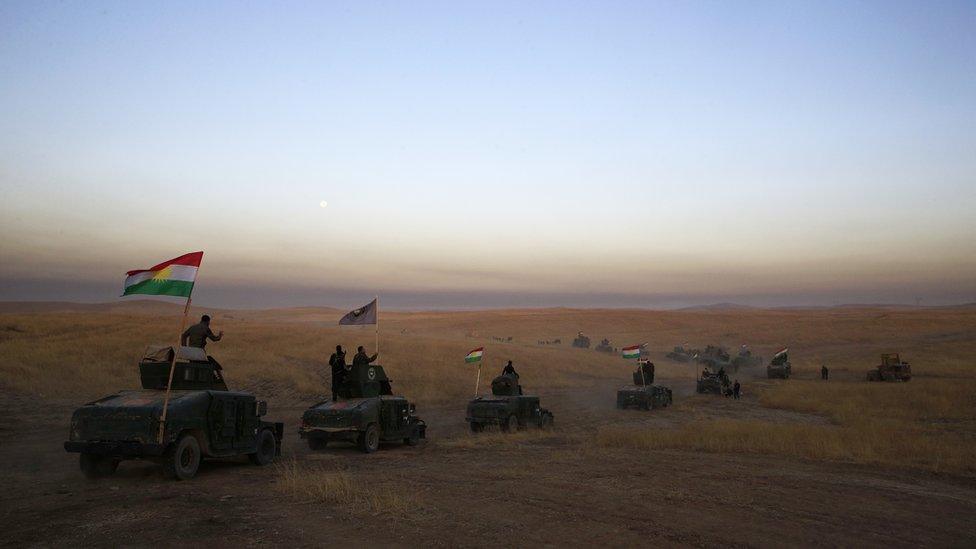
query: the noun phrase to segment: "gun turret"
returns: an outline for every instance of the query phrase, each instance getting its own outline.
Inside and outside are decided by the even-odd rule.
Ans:
[[[509,374],[497,376],[492,382],[492,394],[496,396],[516,396],[521,394],[521,388],[517,377]]]
[[[180,347],[173,370],[171,390],[229,390],[220,372],[222,368],[216,360],[205,354],[203,349],[192,347]],[[169,381],[169,377],[174,351],[172,347],[156,346],[148,346],[139,365],[142,388],[149,390],[165,390]]]
[[[344,398],[359,398],[376,397],[382,395],[392,395],[391,381],[386,375],[382,365],[354,365],[347,373],[345,379],[337,391],[338,395]]]

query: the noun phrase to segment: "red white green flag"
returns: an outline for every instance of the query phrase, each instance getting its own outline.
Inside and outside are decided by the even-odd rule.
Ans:
[[[629,346],[622,349],[622,354],[623,358],[628,359],[639,358],[642,345],[638,343],[638,345]]]
[[[468,353],[465,358],[465,363],[469,363],[480,362],[482,359],[484,351],[484,347],[480,347],[473,350]]]
[[[163,262],[148,269],[132,270],[127,272],[124,284],[123,296],[136,294],[190,297],[200,264],[202,260],[203,251],[191,253]]]

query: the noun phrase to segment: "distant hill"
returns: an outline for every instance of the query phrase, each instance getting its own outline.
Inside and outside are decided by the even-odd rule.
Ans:
[[[760,308],[751,306],[733,303],[724,302],[722,303],[685,307],[676,310],[683,311],[695,312],[724,311],[747,310],[755,310]]]

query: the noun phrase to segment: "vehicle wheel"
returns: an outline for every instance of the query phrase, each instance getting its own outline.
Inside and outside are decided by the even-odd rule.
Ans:
[[[307,439],[308,446],[310,450],[315,451],[320,451],[326,449],[329,441],[327,437],[323,436],[309,436]]]
[[[540,421],[540,425],[539,425],[541,429],[546,429],[551,428],[553,423],[553,419],[551,415],[546,413],[541,416]]]
[[[367,427],[365,431],[359,435],[359,444],[360,450],[366,453],[371,453],[376,451],[379,446],[379,431],[378,427],[375,423],[371,423]]]
[[[512,414],[508,418],[506,423],[502,425],[502,430],[506,432],[516,432],[519,428],[519,424],[518,419],[516,415]]]
[[[79,466],[86,478],[93,479],[110,476],[116,472],[120,460],[109,457],[84,453],[79,454]]]
[[[197,474],[201,459],[201,454],[199,442],[193,434],[185,434],[179,438],[177,442],[168,450],[164,463],[164,467],[167,474],[178,480],[188,480],[193,478]]]
[[[419,431],[415,426],[411,431],[410,435],[404,439],[404,443],[409,446],[415,446],[419,444],[420,438]]]
[[[471,432],[475,433],[479,433],[483,431],[484,430],[484,426],[480,423],[473,421],[471,422],[470,423],[470,428]]]
[[[251,462],[256,465],[263,466],[270,464],[276,456],[277,452],[277,441],[273,433],[270,429],[263,429],[258,433],[256,448],[256,452],[248,455]]]

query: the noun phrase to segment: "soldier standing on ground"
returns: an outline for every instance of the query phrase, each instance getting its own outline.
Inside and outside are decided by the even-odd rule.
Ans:
[[[340,345],[336,345],[336,352],[332,354],[329,360],[329,364],[331,368],[332,380],[332,400],[337,401],[337,391],[342,382],[344,381],[346,373],[345,352]]]
[[[741,387],[739,381],[736,379],[733,386],[733,398],[735,399],[739,399],[740,397],[741,391]]]
[[[829,371],[825,364],[823,364],[821,370],[821,377],[824,381],[829,379]]]
[[[371,356],[367,355],[363,346],[359,346],[357,349],[357,353],[354,357],[353,362],[353,366],[367,365],[375,361],[378,357],[378,353]]]
[[[210,328],[210,323],[211,319],[209,315],[203,315],[200,322],[188,328],[181,336],[181,345],[205,349],[208,339],[212,341],[221,341],[224,332],[222,331],[215,335]]]

